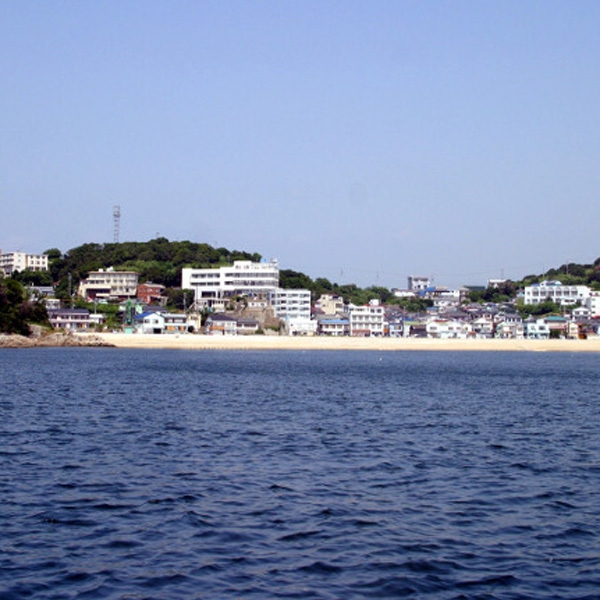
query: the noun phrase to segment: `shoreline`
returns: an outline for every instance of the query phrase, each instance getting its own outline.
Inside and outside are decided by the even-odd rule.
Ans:
[[[323,350],[423,351],[503,351],[548,352],[600,352],[600,337],[585,340],[571,339],[544,340],[484,339],[451,339],[411,338],[380,338],[268,336],[262,335],[234,336],[216,336],[192,334],[162,334],[158,335],[114,333],[98,333],[93,336],[108,346],[119,348],[148,349],[221,350],[295,350],[300,351]]]
[[[600,352],[600,336],[585,340],[571,339],[542,340],[522,339],[444,339],[422,338],[365,338],[316,336],[312,337],[264,335],[216,336],[192,334],[168,334],[84,333],[57,333],[39,337],[25,337],[17,335],[0,335],[0,348],[75,347],[98,347],[127,349],[182,350],[238,350],[271,351],[275,350],[298,351],[434,351],[457,351],[544,352]]]

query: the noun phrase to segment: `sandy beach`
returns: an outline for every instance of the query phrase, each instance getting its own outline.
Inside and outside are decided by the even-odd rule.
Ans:
[[[155,335],[113,333],[94,334],[103,341],[118,348],[176,349],[195,350],[297,350],[301,351],[318,350],[431,351],[525,351],[600,352],[600,338],[581,340],[522,340],[500,339],[467,339],[447,340],[404,338],[301,337],[256,335],[252,336],[214,336],[187,334]]]

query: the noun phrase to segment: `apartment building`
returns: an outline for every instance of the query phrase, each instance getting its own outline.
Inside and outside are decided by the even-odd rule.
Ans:
[[[120,300],[136,297],[138,284],[138,273],[131,271],[115,271],[112,267],[105,270],[93,271],[89,273],[87,278],[79,283],[78,295],[91,302],[96,299],[113,300]]]
[[[194,290],[196,308],[213,307],[213,303],[221,304],[223,299],[237,295],[254,297],[260,295],[265,295],[276,290],[279,284],[279,268],[276,259],[268,262],[234,261],[232,266],[199,269],[193,268],[182,268],[182,288]]]
[[[431,278],[424,276],[408,276],[408,290],[415,292],[424,291],[431,287]]]
[[[549,299],[554,302],[562,306],[574,305],[578,302],[585,304],[587,299],[590,295],[591,290],[588,286],[578,285],[564,285],[559,281],[543,281],[540,283],[533,284],[524,288],[524,300],[525,304],[539,304],[544,302]]]
[[[8,253],[0,253],[0,269],[5,275],[10,276],[15,270],[20,272],[25,270],[38,271],[48,271],[48,255],[29,254],[21,252],[10,252]]]
[[[316,322],[311,322],[311,294],[309,290],[303,289],[284,289],[278,288],[266,295],[269,303],[273,308],[277,317],[285,321],[288,332],[293,335],[310,335],[315,333],[316,329]]]
[[[337,295],[331,294],[322,294],[315,304],[316,309],[321,310],[324,314],[329,315],[341,314],[345,312],[345,306],[343,298]]]
[[[378,336],[383,336],[385,332],[385,314],[383,306],[381,306],[379,300],[371,300],[369,304],[364,306],[349,305],[349,309],[350,335],[363,337]]]

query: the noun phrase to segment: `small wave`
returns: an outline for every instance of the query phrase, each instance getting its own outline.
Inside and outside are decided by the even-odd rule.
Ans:
[[[322,532],[318,530],[314,530],[312,531],[305,531],[288,534],[278,538],[279,541],[287,542],[300,540],[312,537],[319,535]]]
[[[332,564],[321,561],[317,561],[299,568],[300,570],[308,573],[325,574],[331,574],[343,572],[343,568]]]

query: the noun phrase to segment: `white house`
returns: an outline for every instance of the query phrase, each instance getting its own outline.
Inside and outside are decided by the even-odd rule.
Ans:
[[[332,315],[322,315],[317,318],[317,334],[322,335],[331,336],[335,337],[348,336],[350,332],[350,324],[348,316]]]
[[[450,319],[436,318],[431,318],[426,324],[427,337],[439,339],[444,339],[467,338],[471,331],[471,324],[464,322]]]
[[[188,323],[187,316],[182,313],[168,313],[164,311],[148,311],[134,316],[134,322],[136,330],[140,333],[147,334],[162,334],[185,333],[188,329]]]
[[[522,317],[517,313],[507,313],[509,312],[499,315],[496,327],[496,337],[500,338],[521,339],[525,336],[523,321]]]
[[[544,318],[537,319],[530,317],[524,321],[525,337],[529,339],[549,339],[550,333],[550,329]]]
[[[89,310],[85,309],[49,309],[47,310],[50,323],[53,327],[72,331],[87,330],[95,321],[91,317]]]
[[[237,321],[235,318],[221,313],[215,313],[208,316],[205,325],[205,330],[208,335],[222,335],[233,336],[237,335],[238,330]]]

